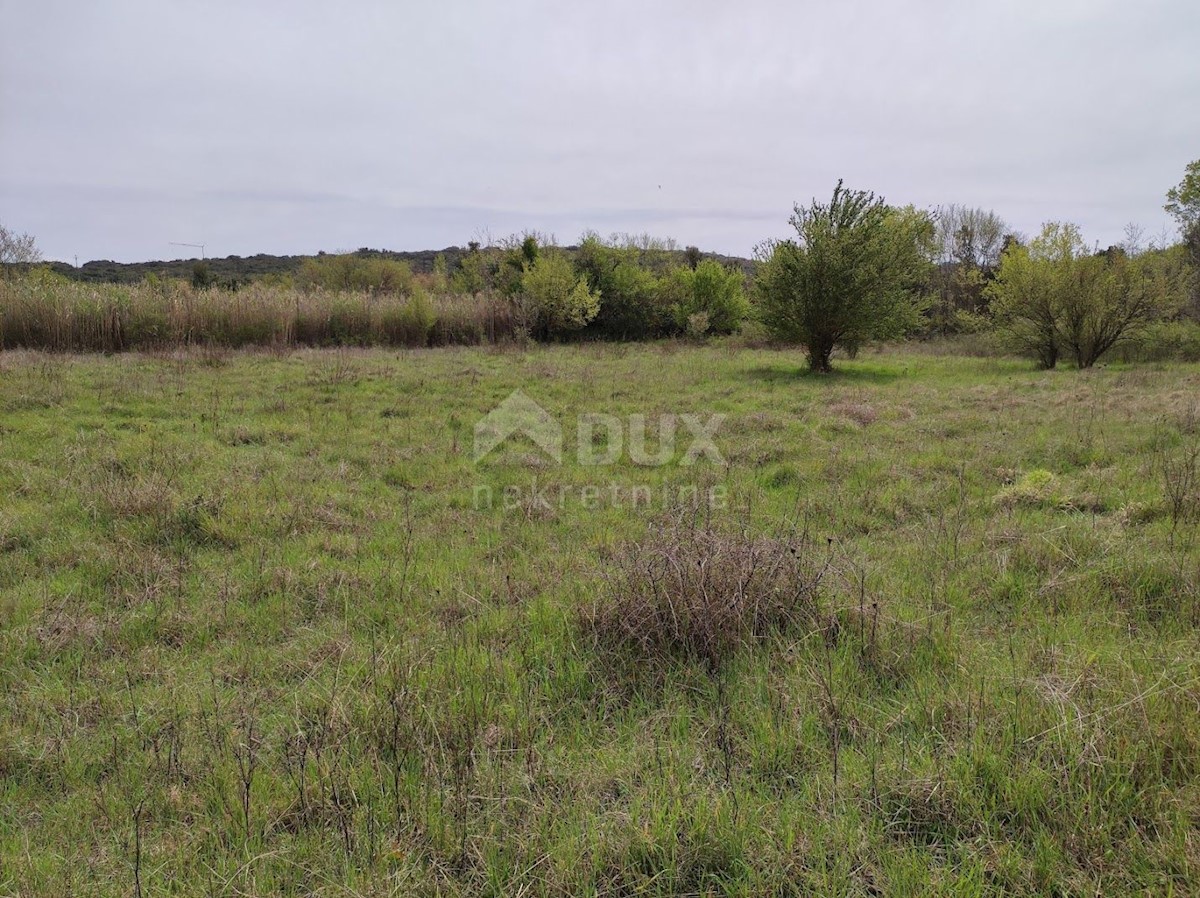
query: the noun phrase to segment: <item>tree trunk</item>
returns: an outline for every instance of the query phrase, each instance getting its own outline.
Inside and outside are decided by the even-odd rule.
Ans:
[[[1053,370],[1056,366],[1058,359],[1059,351],[1056,345],[1050,344],[1042,347],[1039,351],[1038,355],[1039,367],[1044,370]]]
[[[816,373],[828,373],[832,371],[831,356],[833,348],[832,344],[827,344],[823,342],[814,342],[808,346],[807,356],[810,370]]]

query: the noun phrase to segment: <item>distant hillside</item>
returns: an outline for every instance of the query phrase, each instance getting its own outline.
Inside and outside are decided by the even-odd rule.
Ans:
[[[49,263],[53,270],[72,279],[89,282],[136,283],[153,273],[158,276],[191,279],[193,266],[200,260],[195,258],[166,261],[151,261],[135,263],[121,263],[108,260],[89,261],[77,268],[62,262]],[[297,255],[280,256],[263,254],[245,257],[235,255],[204,259],[216,281],[246,281],[268,275],[290,274],[298,271],[303,262],[313,256]],[[417,273],[431,271],[437,255],[444,254],[452,267],[467,250],[459,247],[450,247],[445,249],[409,252],[397,252],[362,248],[355,255],[379,257],[407,261]]]
[[[180,259],[168,261],[151,261],[135,263],[122,263],[106,260],[89,261],[77,268],[65,262],[48,262],[52,270],[71,279],[85,282],[138,283],[151,273],[160,277],[190,279],[197,259]],[[233,255],[220,258],[208,258],[204,260],[217,283],[245,282],[265,276],[296,273],[305,260],[314,257],[301,255],[285,256],[259,254],[247,257]],[[437,255],[444,255],[451,270],[469,250],[464,247],[452,246],[441,250],[395,251],[361,248],[354,255],[382,258],[407,262],[417,274],[431,272]],[[725,264],[738,265],[748,272],[753,264],[747,259],[705,252],[704,257],[715,259]],[[570,246],[563,248],[570,253],[578,247]],[[682,261],[683,252],[678,251]]]

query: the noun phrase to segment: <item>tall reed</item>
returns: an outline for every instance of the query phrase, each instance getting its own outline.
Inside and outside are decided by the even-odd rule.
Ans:
[[[228,346],[419,346],[500,342],[515,336],[516,328],[509,301],[491,294],[429,296],[419,290],[408,296],[360,291],[335,292],[254,285],[234,291],[215,288],[197,289],[183,282],[133,285],[89,285],[36,276],[0,281],[0,348],[111,352],[195,344]]]

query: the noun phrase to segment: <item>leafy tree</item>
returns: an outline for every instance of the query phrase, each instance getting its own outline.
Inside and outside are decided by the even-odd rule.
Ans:
[[[525,236],[521,244],[520,250],[521,256],[525,264],[530,265],[534,264],[538,258],[539,250],[539,244],[536,236],[530,234]]]
[[[525,268],[522,278],[518,307],[532,333],[542,339],[581,329],[595,317],[600,307],[600,295],[591,289],[585,279],[577,274],[568,259],[560,252],[541,252],[535,262]]]
[[[1048,223],[1042,233],[1027,246],[1014,243],[1004,252],[995,279],[987,288],[993,312],[1006,342],[1013,350],[1034,356],[1040,368],[1054,369],[1062,352],[1061,326],[1062,312],[1062,281],[1067,266],[1085,251],[1079,229],[1071,224]]]
[[[498,261],[492,274],[492,284],[503,296],[516,297],[523,289],[523,278],[525,270],[537,262],[540,252],[539,240],[537,233],[526,233],[523,237],[511,236],[502,240]]]
[[[1101,253],[1076,260],[1063,292],[1061,320],[1062,345],[1072,354],[1078,368],[1091,368],[1102,355],[1123,339],[1133,335],[1140,327],[1156,316],[1159,293],[1139,269],[1137,262],[1128,259],[1124,253],[1118,252],[1110,256]]]
[[[738,331],[749,312],[749,305],[744,292],[743,275],[738,271],[726,268],[714,260],[703,260],[694,269],[686,266],[676,268],[668,278],[667,293],[671,296],[677,327],[684,332],[697,315],[703,314],[707,323],[707,333],[728,334]]]
[[[1200,159],[1190,163],[1186,168],[1184,177],[1180,183],[1168,190],[1167,201],[1164,208],[1175,217],[1182,231],[1186,231],[1193,226],[1200,225]]]
[[[915,323],[919,307],[914,290],[927,275],[934,231],[929,215],[910,208],[895,209],[870,192],[850,190],[839,180],[829,203],[812,202],[808,207],[795,206],[790,221],[799,239],[769,243],[760,253],[760,265],[755,288],[760,319],[777,337],[805,344],[810,368],[818,373],[831,371],[831,354],[836,346],[854,352],[866,340],[898,336]]]
[[[1187,166],[1183,180],[1168,191],[1165,209],[1175,217],[1179,225],[1186,253],[1191,267],[1190,288],[1193,315],[1200,317],[1200,160],[1195,160]]]
[[[1089,252],[1076,225],[1050,222],[1028,247],[1016,246],[1005,253],[990,291],[997,320],[1013,348],[1033,355],[1042,368],[1054,368],[1061,354],[1070,353],[1079,369],[1091,367],[1111,348],[1160,315],[1178,292],[1169,272],[1148,255],[1131,260],[1120,247],[1094,254]]]

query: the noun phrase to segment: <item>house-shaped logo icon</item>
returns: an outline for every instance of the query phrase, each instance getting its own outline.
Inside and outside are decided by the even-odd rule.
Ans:
[[[474,428],[474,461],[477,463],[512,436],[520,434],[525,436],[557,463],[561,463],[563,438],[561,426],[546,410],[518,389],[514,391],[501,403],[477,423]]]

